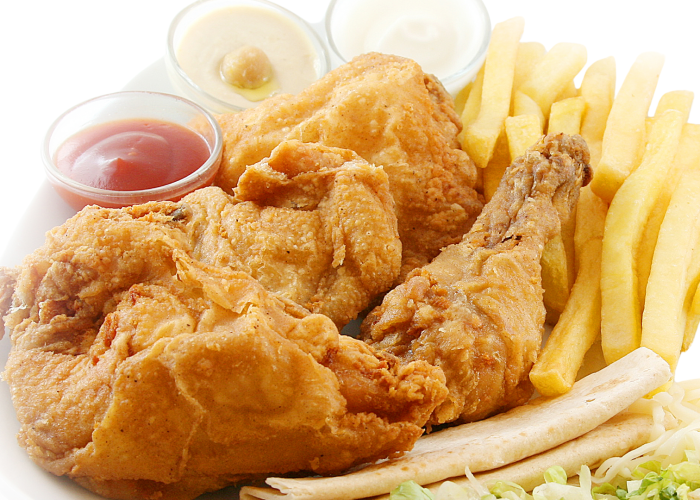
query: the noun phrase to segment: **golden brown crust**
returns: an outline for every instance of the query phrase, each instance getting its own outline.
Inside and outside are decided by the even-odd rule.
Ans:
[[[459,145],[457,138],[461,125],[450,96],[435,78],[425,74],[415,62],[401,57],[373,53],[360,56],[331,72],[296,96],[285,95],[274,97],[243,113],[218,116],[225,137],[224,158],[216,183],[228,192],[232,192],[247,166],[263,159],[282,141],[292,139],[352,150],[372,164],[382,166],[387,173],[395,202],[399,233],[403,244],[402,276],[412,269],[428,262],[445,246],[458,242],[471,225],[483,204],[475,191],[476,167]]]
[[[431,418],[431,423],[438,424],[455,420],[473,421],[524,403],[533,393],[528,374],[540,348],[544,328],[545,312],[542,296],[540,259],[545,243],[560,230],[560,222],[575,206],[581,184],[589,175],[587,147],[581,137],[560,135],[546,137],[508,168],[498,189],[462,242],[447,248],[430,264],[411,273],[406,281],[387,294],[382,304],[368,315],[362,326],[362,337],[371,345],[408,360],[424,360],[444,370],[451,393]]]
[[[11,312],[6,316],[13,346],[4,372],[21,427],[17,438],[35,462],[55,474],[68,475],[94,491],[116,498],[188,499],[239,480],[268,474],[335,473],[364,462],[394,456],[412,448],[430,414],[447,393],[442,372],[424,362],[404,364],[392,355],[378,353],[359,340],[341,336],[335,322],[347,321],[396,278],[400,263],[400,247],[386,173],[349,152],[311,144],[283,143],[271,158],[247,171],[234,198],[213,187],[198,191],[177,202],[155,202],[117,210],[88,207],[48,234],[45,245],[27,257],[8,283],[14,290]],[[311,244],[313,262],[287,252]],[[253,264],[260,253],[266,266],[257,270]],[[292,299],[330,315],[314,314]]]

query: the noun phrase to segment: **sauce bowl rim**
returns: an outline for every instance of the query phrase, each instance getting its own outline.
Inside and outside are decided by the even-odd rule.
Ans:
[[[193,11],[206,5],[218,3],[234,5],[256,5],[279,13],[288,18],[301,28],[310,39],[319,58],[318,77],[324,76],[331,68],[331,60],[328,46],[310,23],[294,12],[269,0],[197,0],[184,8],[174,17],[170,24],[167,35],[166,54],[166,59],[169,69],[189,87],[196,95],[213,103],[217,108],[231,112],[239,112],[250,108],[234,105],[215,96],[203,89],[193,81],[181,66],[176,57],[175,36],[183,19]]]
[[[126,203],[127,200],[135,198],[147,198],[157,201],[167,199],[162,195],[180,195],[192,187],[197,188],[202,180],[216,175],[221,161],[223,149],[223,133],[221,127],[212,114],[203,107],[188,99],[175,95],[161,92],[135,91],[122,91],[105,94],[86,100],[71,107],[56,118],[46,132],[42,146],[41,153],[45,171],[50,181],[79,195],[113,203]],[[208,140],[198,133],[205,141],[209,150],[209,156],[206,162],[190,174],[176,181],[158,187],[139,190],[127,190],[123,191],[98,188],[75,181],[59,170],[55,164],[50,145],[54,133],[66,117],[82,107],[102,101],[138,95],[143,96],[149,96],[169,100],[174,100],[191,107],[204,117],[214,136],[213,148]],[[153,116],[141,116],[145,119],[160,119]],[[78,129],[68,136],[79,133],[82,129]]]

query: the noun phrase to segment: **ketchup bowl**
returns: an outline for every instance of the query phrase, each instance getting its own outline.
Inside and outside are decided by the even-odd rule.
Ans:
[[[209,112],[189,100],[169,94],[140,91],[126,91],[101,96],[82,103],[63,113],[48,129],[42,148],[42,157],[46,174],[51,185],[72,208],[79,210],[91,204],[109,208],[116,208],[153,201],[171,200],[176,201],[192,191],[212,183],[220,165],[223,145],[223,134],[217,122]]]

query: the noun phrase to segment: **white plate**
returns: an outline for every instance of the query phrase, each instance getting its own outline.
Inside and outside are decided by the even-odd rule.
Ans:
[[[646,16],[647,24],[641,25],[642,10],[659,8],[658,4],[643,2],[633,10],[624,2],[595,1],[566,8],[561,2],[539,0],[526,2],[499,0],[488,4],[494,22],[523,13],[526,18],[526,40],[540,41],[549,47],[556,41],[578,41],[589,47],[589,62],[613,53],[618,61],[618,79],[621,81],[634,56],[644,50],[658,50],[668,55],[660,86],[668,90],[679,88],[700,89],[696,66],[691,62],[697,48],[697,32],[693,21],[698,17],[690,13],[698,8],[695,2],[671,0],[664,3],[666,9]],[[0,388],[0,500],[96,500],[100,498],[65,478],[55,477],[34,464],[17,444],[15,437],[19,427],[11,404],[8,386],[3,381]],[[0,257],[0,265],[17,265],[23,257],[41,245],[46,231],[64,222],[75,212],[43,181],[9,240],[13,243]],[[165,73],[163,60],[158,60],[136,76],[125,88],[173,92]],[[682,380],[700,378],[700,342],[696,342],[689,352],[683,354],[677,370],[677,379]],[[0,340],[0,363],[4,365],[10,347],[8,338]],[[207,499],[236,497],[230,491],[202,496]],[[554,24],[551,19],[566,10],[576,12],[575,16],[565,15]],[[604,24],[591,31],[587,28],[598,21]],[[694,111],[690,121],[698,122],[698,111]],[[604,25],[605,18],[616,20],[612,25]],[[658,35],[649,43],[648,32]],[[687,11],[683,14],[673,14],[672,9]],[[613,35],[615,42],[610,44],[606,37]],[[628,37],[620,42],[621,31]]]

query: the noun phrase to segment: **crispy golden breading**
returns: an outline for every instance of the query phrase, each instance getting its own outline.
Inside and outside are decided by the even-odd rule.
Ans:
[[[399,234],[403,245],[403,261],[402,274],[431,260],[445,246],[458,242],[472,224],[482,207],[482,202],[473,188],[476,182],[476,167],[460,148],[457,136],[462,126],[449,95],[435,78],[425,74],[416,62],[399,57],[373,53],[360,56],[333,71],[297,95],[281,95],[268,99],[255,108],[236,114],[226,114],[218,117],[225,135],[224,156],[216,183],[229,193],[233,191],[247,167],[267,157],[281,141],[293,139],[352,150],[370,163],[382,166],[388,175],[396,207]]]
[[[16,281],[17,270],[13,268],[0,267],[0,326],[2,326],[2,317],[10,307],[12,302],[12,297]],[[4,335],[4,326],[0,332],[0,340]]]
[[[246,478],[295,472],[336,473],[357,464],[395,455],[411,448],[431,413],[447,394],[442,372],[424,362],[402,363],[391,354],[379,353],[360,341],[342,336],[328,317],[310,312],[283,296],[268,291],[246,273],[196,260],[192,234],[186,230],[194,202],[192,198],[181,203],[161,202],[115,210],[89,207],[48,234],[45,245],[27,257],[17,273],[12,306],[5,319],[13,344],[3,376],[9,385],[20,426],[18,440],[35,462],[55,474],[65,474],[97,493],[120,499],[188,499]]]
[[[241,177],[235,191],[235,200],[216,187],[190,194],[183,203],[181,216],[193,245],[193,256],[203,262],[219,266],[227,266],[247,272],[269,290],[277,292],[314,312],[326,314],[341,328],[369,306],[373,299],[389,289],[398,276],[401,262],[401,248],[387,176],[381,168],[370,165],[351,151],[294,141],[286,141],[277,146],[268,158],[249,167]]]
[[[545,319],[540,260],[545,243],[560,230],[560,223],[576,205],[580,186],[590,180],[589,154],[585,142],[579,136],[549,135],[508,168],[498,189],[462,242],[447,248],[430,264],[411,273],[405,282],[388,293],[382,304],[368,315],[362,326],[362,336],[370,345],[408,360],[425,360],[445,371],[450,395],[431,417],[431,423],[436,424],[457,420],[468,421],[477,420],[525,402],[533,392],[528,376],[541,345]]]

